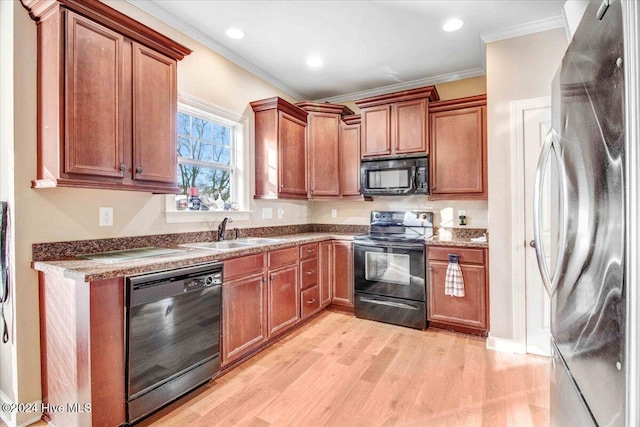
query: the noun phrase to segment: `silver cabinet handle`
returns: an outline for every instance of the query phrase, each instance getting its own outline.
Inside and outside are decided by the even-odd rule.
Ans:
[[[121,164],[119,167],[119,170],[124,172],[125,170],[126,172],[126,166],[125,164]]]
[[[316,299],[313,299],[306,301],[306,304],[310,305],[311,304],[315,303],[316,301]]]
[[[306,272],[307,275],[311,275],[315,273],[315,270],[311,270]]]
[[[136,167],[136,173],[141,174],[143,173],[143,168],[141,166],[137,166],[139,167]]]

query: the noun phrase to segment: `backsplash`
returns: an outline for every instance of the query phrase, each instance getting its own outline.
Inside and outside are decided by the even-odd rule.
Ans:
[[[79,254],[94,253],[154,246],[163,247],[173,247],[181,244],[216,240],[216,231],[207,231],[205,232],[192,232],[128,237],[86,240],[81,240],[61,242],[37,243],[32,245],[32,261],[44,261],[74,259]],[[264,237],[315,232],[326,232],[331,233],[354,234],[369,233],[369,226],[357,225],[305,224],[301,225],[289,225],[269,227],[242,228],[238,230],[238,237]],[[225,234],[225,239],[232,239],[236,236],[233,228],[228,228]]]

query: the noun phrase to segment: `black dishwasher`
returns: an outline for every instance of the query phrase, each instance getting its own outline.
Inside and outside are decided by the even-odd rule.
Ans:
[[[149,414],[212,378],[220,369],[220,345],[222,262],[188,267],[127,277],[126,346],[126,381],[128,422],[132,423]]]

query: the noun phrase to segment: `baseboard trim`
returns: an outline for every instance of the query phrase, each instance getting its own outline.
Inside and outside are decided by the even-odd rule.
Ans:
[[[497,351],[514,353],[521,354],[526,354],[526,346],[522,344],[518,343],[513,340],[504,338],[492,337],[490,333],[486,341],[486,348]]]
[[[38,421],[42,418],[42,414],[40,411],[27,414],[15,411],[7,412],[4,410],[0,410],[0,419],[9,427],[26,427]],[[7,404],[11,405],[15,403],[4,393],[0,390],[0,406],[3,407]],[[43,403],[39,400],[30,403],[26,406],[33,408],[41,408]],[[25,418],[18,420],[18,415],[25,415]],[[32,417],[26,418],[29,414]]]

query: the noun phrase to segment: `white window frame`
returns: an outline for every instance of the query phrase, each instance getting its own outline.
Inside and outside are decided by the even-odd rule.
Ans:
[[[249,118],[188,94],[178,93],[178,111],[214,122],[232,128],[232,151],[231,156],[235,165],[233,169],[231,187],[231,198],[239,204],[239,211],[200,211],[176,210],[176,195],[167,195],[165,209],[166,223],[208,222],[218,220],[228,216],[236,220],[248,220],[250,216],[250,170],[249,147]]]

